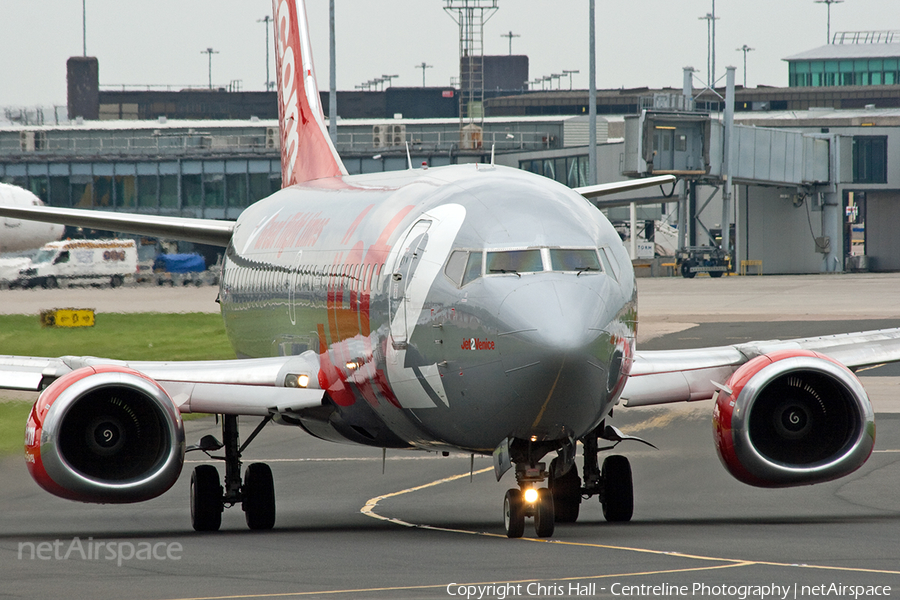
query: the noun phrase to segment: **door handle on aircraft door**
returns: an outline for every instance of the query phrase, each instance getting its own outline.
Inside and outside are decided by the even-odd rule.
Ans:
[[[396,281],[401,281],[402,279],[402,274],[400,273],[394,273],[393,275],[393,279]]]

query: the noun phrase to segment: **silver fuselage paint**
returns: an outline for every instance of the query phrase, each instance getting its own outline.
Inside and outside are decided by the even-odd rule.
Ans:
[[[241,216],[226,255],[220,292],[221,308],[229,337],[239,357],[265,357],[315,351],[321,363],[318,384],[327,391],[330,408],[323,426],[307,428],[319,436],[328,427],[327,437],[382,447],[412,447],[490,452],[506,437],[541,440],[576,439],[598,424],[616,401],[631,365],[636,329],[636,291],[632,267],[620,239],[603,214],[572,190],[545,178],[503,167],[467,165],[321,180],[287,188],[249,207]],[[609,260],[602,271],[570,272],[487,273],[460,287],[443,272],[452,250],[559,248],[601,248]]]

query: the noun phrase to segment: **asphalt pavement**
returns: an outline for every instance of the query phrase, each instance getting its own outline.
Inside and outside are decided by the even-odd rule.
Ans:
[[[270,462],[275,473],[278,514],[273,532],[247,531],[240,507],[227,509],[220,533],[196,534],[190,528],[188,497],[190,471],[204,456],[192,453],[176,486],[159,498],[141,504],[117,506],[80,504],[54,498],[32,483],[19,456],[0,459],[0,598],[131,598],[152,600],[198,598],[674,598],[746,598],[882,597],[900,594],[900,414],[877,410],[876,452],[859,471],[840,480],[815,486],[774,490],[753,488],[733,480],[720,465],[712,442],[710,402],[672,407],[615,410],[614,425],[654,443],[659,450],[626,441],[615,450],[631,459],[635,484],[635,515],[631,523],[604,523],[597,500],[585,501],[578,523],[558,526],[552,541],[535,539],[529,527],[524,539],[510,540],[503,535],[501,512],[503,493],[514,484],[510,474],[497,484],[488,459],[476,458],[471,476],[469,456],[390,452],[383,463],[381,451],[322,442],[289,427],[271,425],[249,446],[244,459]],[[717,345],[750,339],[814,335],[900,324],[894,320],[900,275],[640,280],[643,349]],[[213,418],[187,422],[189,444],[217,430]],[[888,373],[862,379],[867,387],[877,380],[896,388],[898,378]],[[241,428],[245,436],[255,424],[248,419]]]

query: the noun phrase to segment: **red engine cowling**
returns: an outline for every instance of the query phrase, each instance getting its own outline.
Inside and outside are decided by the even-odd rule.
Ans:
[[[732,475],[742,482],[759,487],[783,487],[818,483],[835,479],[853,472],[867,460],[873,449],[875,440],[874,414],[866,393],[856,376],[844,366],[826,356],[811,351],[789,350],[756,357],[737,370],[717,397],[713,418],[714,438],[720,459]]]
[[[25,456],[28,469],[35,481],[46,490],[60,497],[83,502],[110,503],[138,502],[158,496],[170,488],[178,478],[183,464],[185,448],[183,422],[172,400],[159,384],[139,372],[115,364],[78,369],[58,379],[43,392],[32,409],[26,425]]]

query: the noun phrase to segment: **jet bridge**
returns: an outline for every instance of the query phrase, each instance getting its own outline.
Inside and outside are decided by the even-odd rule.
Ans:
[[[726,114],[723,120],[706,112],[653,108],[625,118],[625,148],[620,160],[622,174],[631,177],[671,174],[683,180],[678,207],[678,247],[683,255],[687,248],[719,243],[716,236],[704,225],[699,216],[721,189],[722,207],[724,227],[720,225],[722,250],[732,257],[732,268],[741,257],[733,257],[733,249],[738,247],[737,240],[731,245],[731,215],[738,220],[731,208],[733,186],[738,185],[794,189],[789,195],[795,199],[821,199],[812,191],[831,182],[831,154],[832,136],[779,129],[728,124],[732,115]],[[709,197],[698,206],[698,186],[712,188]],[[673,105],[654,98],[653,107]],[[818,203],[814,210],[820,210]]]
[[[625,148],[622,167],[622,174],[633,177],[668,174],[695,181],[704,181],[714,184],[724,181],[725,147],[725,126],[716,118],[704,112],[668,112],[644,110],[641,115],[625,116]],[[797,186],[811,186],[829,183],[829,139],[814,135],[780,129],[734,125],[734,164],[730,170],[735,183],[754,185]]]

